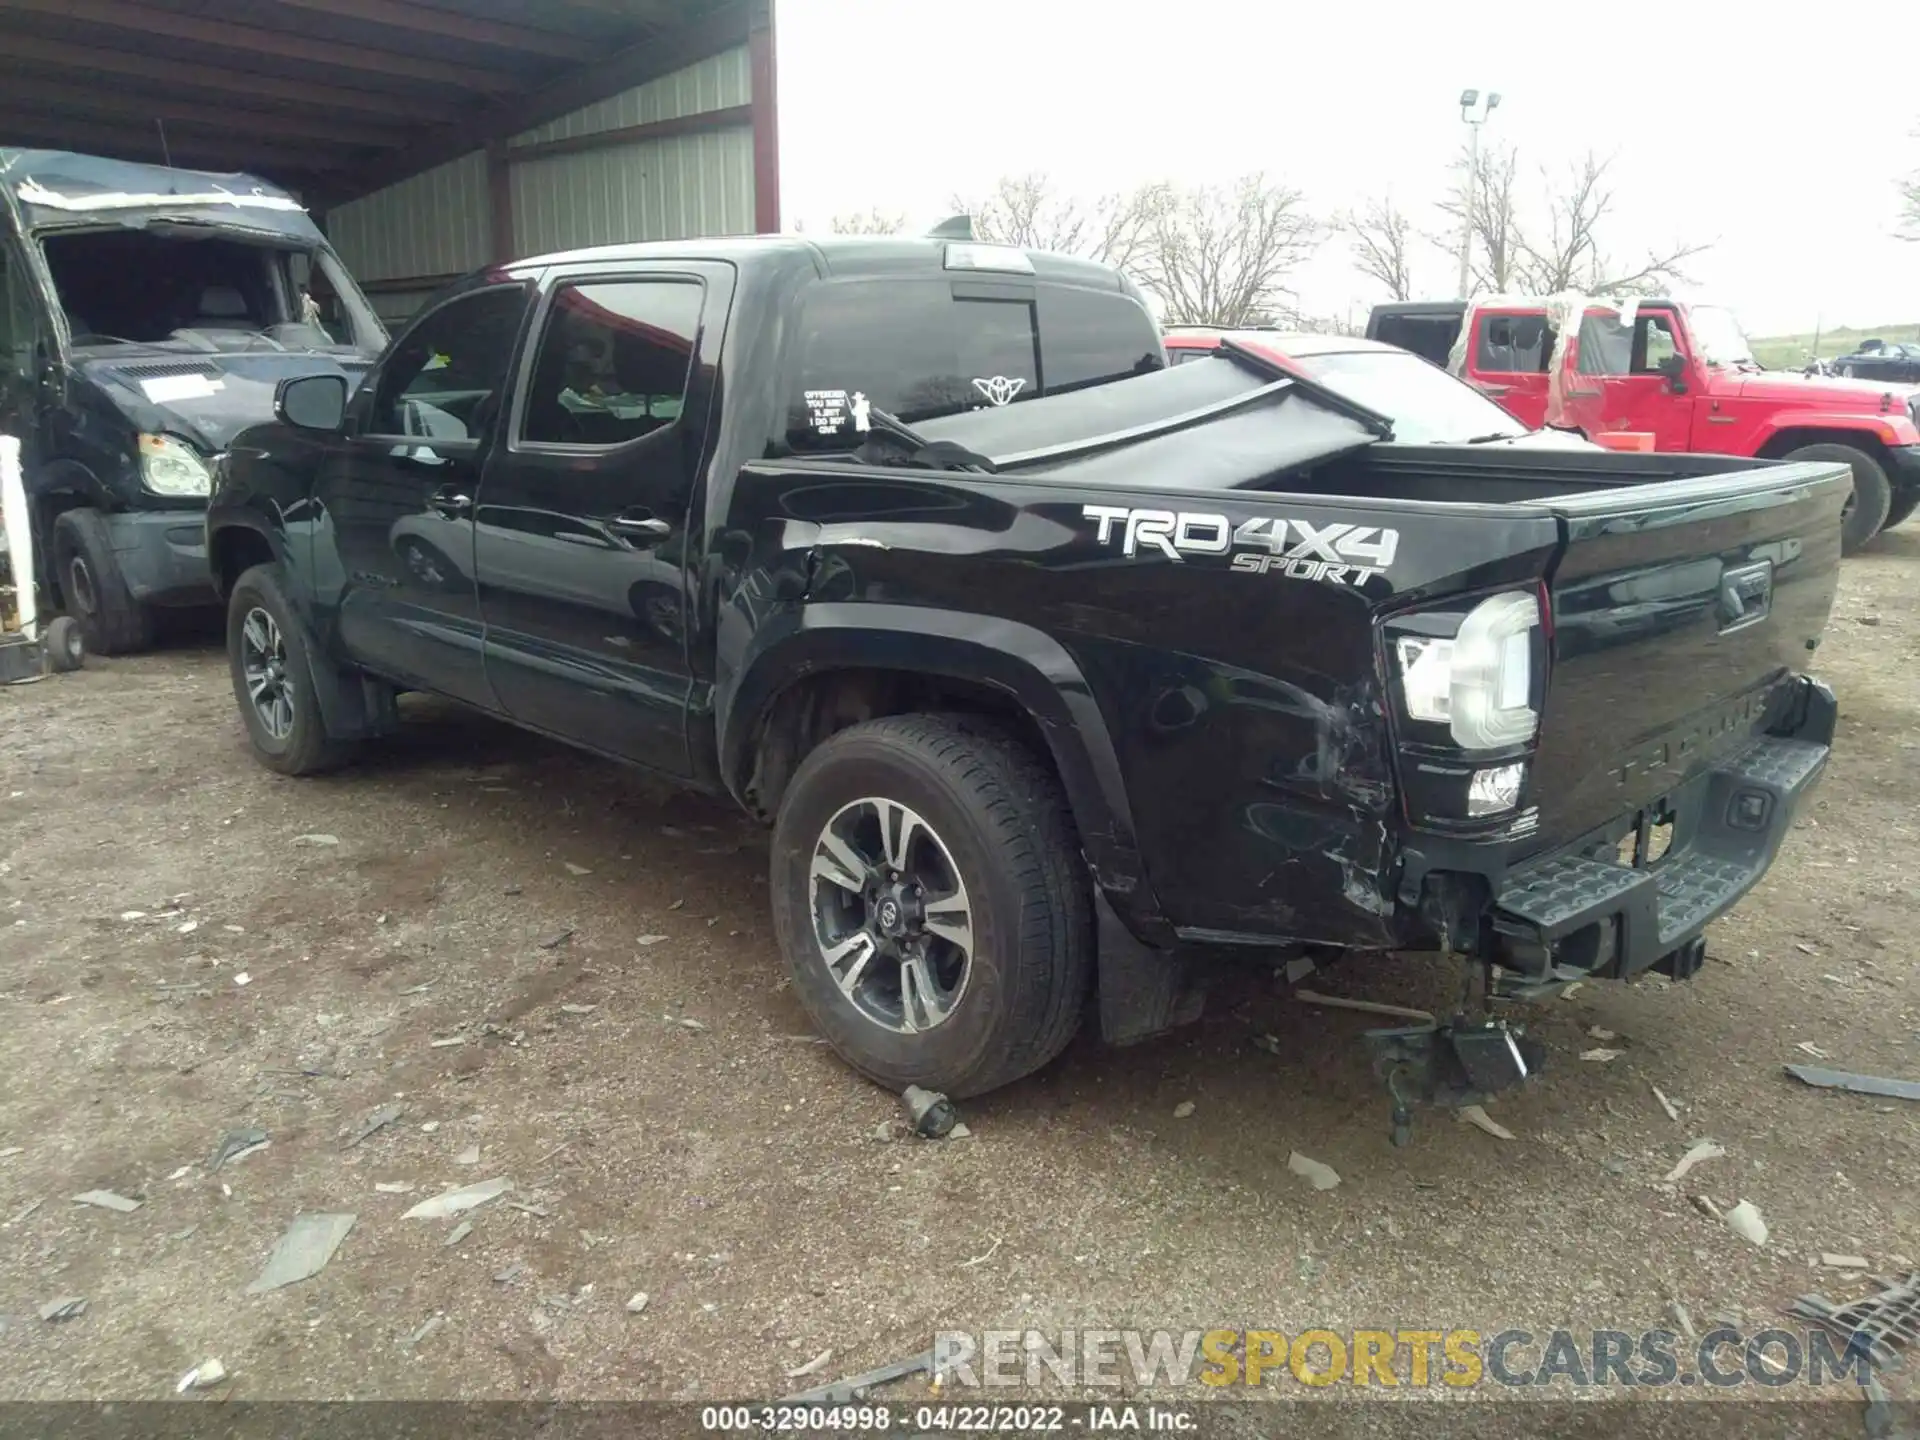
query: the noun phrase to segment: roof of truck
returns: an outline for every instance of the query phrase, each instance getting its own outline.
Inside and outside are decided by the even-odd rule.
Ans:
[[[507,269],[520,270],[567,263],[710,259],[747,263],[769,256],[811,254],[826,273],[839,276],[945,272],[957,278],[1007,279],[1010,272],[986,268],[945,268],[948,246],[999,249],[984,242],[920,236],[845,236],[767,235],[698,238],[601,246],[546,254],[513,262]],[[1043,251],[1022,251],[1032,268],[1032,278],[1108,289],[1127,288],[1116,269],[1093,261]]]
[[[19,203],[28,227],[139,222],[165,215],[218,224],[222,220],[311,240],[320,234],[302,206],[284,190],[248,173],[186,170],[61,151],[0,147],[0,185]]]

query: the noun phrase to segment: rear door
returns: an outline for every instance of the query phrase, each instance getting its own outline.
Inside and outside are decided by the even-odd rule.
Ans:
[[[1551,579],[1552,667],[1535,766],[1542,825],[1531,846],[1550,850],[1654,802],[1765,726],[1776,689],[1807,660],[1826,624],[1839,576],[1841,508],[1852,486],[1844,467],[1798,464],[1742,468],[1715,475],[1566,497],[1549,502],[1567,529],[1567,547]]]
[[[487,637],[487,671],[504,710],[522,723],[672,774],[689,773],[684,714],[691,683],[687,646],[687,526],[700,475],[733,281],[731,266],[675,262],[621,267],[617,273],[575,269],[551,276],[524,360],[506,443],[490,459],[481,484],[474,529],[475,560]]]
[[[1473,313],[1464,379],[1519,420],[1531,431],[1546,425],[1548,368],[1554,337],[1543,309],[1507,308],[1477,308]]]

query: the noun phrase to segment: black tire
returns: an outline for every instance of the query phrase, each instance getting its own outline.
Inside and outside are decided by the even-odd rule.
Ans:
[[[227,615],[227,648],[235,697],[255,755],[263,764],[284,775],[308,775],[336,768],[350,759],[357,746],[328,735],[313,685],[313,655],[301,624],[278,584],[277,565],[257,565],[243,572],[232,588]],[[247,669],[260,648],[248,630],[250,620],[276,642],[283,662],[273,676],[285,700],[285,729],[279,734],[252,696]],[[259,615],[272,624],[260,625]]]
[[[1920,508],[1920,483],[1909,482],[1896,488],[1893,492],[1889,511],[1881,527],[1883,531],[1893,528],[1909,518],[1916,508]]]
[[[54,548],[59,584],[67,612],[78,622],[87,650],[98,655],[134,654],[151,647],[155,635],[152,611],[134,599],[116,558],[104,516],[97,509],[81,508],[62,512],[54,522]]]
[[[43,639],[43,646],[49,669],[56,673],[68,673],[80,669],[84,662],[85,654],[84,638],[78,622],[71,616],[62,615],[53,619],[47,627]]]
[[[1782,457],[1786,462],[1819,461],[1844,463],[1852,468],[1855,488],[1843,515],[1842,554],[1848,556],[1858,551],[1880,531],[1886,523],[1892,498],[1891,485],[1885,469],[1878,459],[1867,451],[1849,445],[1821,443],[1798,448]]]
[[[960,717],[909,715],[867,722],[836,734],[806,757],[783,796],[773,838],[770,881],[776,931],[797,994],[825,1038],[852,1067],[895,1091],[914,1083],[961,1099],[999,1088],[1044,1066],[1065,1047],[1078,1026],[1090,985],[1094,950],[1089,886],[1065,798],[1052,772],[1018,741]],[[875,1023],[835,981],[817,931],[813,856],[830,820],[869,796],[911,808],[931,828],[966,888],[974,943],[970,966],[943,1021],[909,1034]]]

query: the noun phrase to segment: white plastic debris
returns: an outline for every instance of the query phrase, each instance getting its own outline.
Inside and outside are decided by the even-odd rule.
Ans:
[[[1288,1161],[1289,1171],[1307,1180],[1317,1191],[1329,1190],[1339,1185],[1340,1177],[1331,1167],[1296,1152],[1291,1152]]]
[[[468,1147],[455,1156],[453,1163],[462,1166],[472,1166],[480,1164],[481,1152],[479,1145],[473,1145]]]
[[[829,1349],[822,1351],[810,1360],[785,1372],[785,1377],[790,1380],[802,1378],[818,1373],[831,1360],[833,1352]]]
[[[1588,1035],[1595,1040],[1606,1042],[1618,1039],[1618,1033],[1596,1025],[1589,1027]]]
[[[458,1245],[474,1231],[474,1224],[470,1221],[462,1221],[447,1237],[443,1243],[443,1247],[450,1248]]]
[[[1711,1139],[1704,1139],[1692,1146],[1664,1178],[1665,1183],[1676,1183],[1696,1165],[1706,1160],[1725,1158],[1727,1152]]]
[[[251,978],[250,973],[244,971],[237,973],[234,977],[234,985],[241,987],[245,987],[251,983]]]
[[[141,910],[128,910],[120,913],[119,918],[125,922],[133,922],[148,918],[148,912]]]
[[[1797,1043],[1796,1048],[1815,1059],[1824,1059],[1831,1058],[1829,1053],[1813,1043],[1803,1041]]]
[[[216,1358],[209,1358],[184,1374],[176,1384],[176,1393],[184,1393],[189,1390],[211,1388],[228,1379],[228,1373],[220,1360]]]
[[[409,1181],[395,1181],[391,1182],[376,1182],[374,1187],[377,1193],[392,1194],[403,1194],[410,1193],[415,1187],[414,1183]]]
[[[453,1189],[418,1203],[405,1213],[404,1218],[439,1219],[471,1210],[511,1191],[512,1182],[504,1177]]]
[[[1188,1101],[1179,1102],[1174,1108],[1173,1113],[1174,1118],[1179,1119],[1187,1118],[1194,1114],[1196,1107],[1194,1102]]]
[[[1820,1264],[1829,1268],[1864,1271],[1870,1268],[1870,1262],[1867,1257],[1823,1252],[1820,1257]]]
[[[1580,1060],[1598,1063],[1607,1063],[1612,1061],[1624,1052],[1618,1049],[1603,1047],[1595,1047],[1581,1053]]]
[[[650,1297],[647,1292],[641,1291],[633,1295],[626,1304],[626,1309],[628,1313],[636,1315],[643,1313],[649,1304]]]
[[[4,1148],[0,1148],[0,1159],[4,1159],[11,1158],[20,1154],[24,1153],[24,1147],[18,1146],[9,1146]]]
[[[565,862],[564,867],[569,874],[576,876],[585,876],[593,874],[591,869],[576,864],[572,862]]]
[[[1769,1237],[1769,1230],[1759,1210],[1749,1201],[1742,1199],[1734,1208],[1726,1212],[1723,1218],[1729,1227],[1756,1246],[1765,1246]]]
[[[638,936],[635,942],[640,947],[649,947],[666,941],[669,937],[665,935],[655,934],[649,934]]]
[[[1653,1096],[1665,1112],[1670,1120],[1677,1122],[1680,1118],[1678,1108],[1658,1086],[1650,1086]]]
[[[110,1191],[94,1190],[73,1197],[74,1203],[108,1209],[122,1213],[130,1213],[140,1208],[143,1202],[127,1198]]]
[[[559,1006],[562,1013],[572,1015],[583,1016],[591,1014],[599,1007],[595,1004],[581,1004],[570,1003]]]
[[[180,935],[190,935],[199,928],[199,922],[195,920],[187,920],[176,927],[176,933]]]
[[[1461,1108],[1458,1113],[1461,1121],[1472,1125],[1501,1140],[1514,1140],[1515,1134],[1489,1117],[1480,1105],[1470,1105]]]
[[[310,833],[296,836],[293,843],[297,845],[303,845],[327,847],[337,846],[340,842],[337,836],[321,833]]]

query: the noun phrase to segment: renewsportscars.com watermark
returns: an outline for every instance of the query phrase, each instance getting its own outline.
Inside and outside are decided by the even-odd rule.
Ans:
[[[1357,1329],[1150,1331],[1108,1329],[942,1331],[934,1339],[935,1374],[956,1389],[1160,1387],[1220,1393],[1238,1387],[1289,1385],[1399,1388],[1544,1387],[1691,1388],[1865,1386],[1876,1374],[1867,1337],[1856,1333],[1843,1343],[1823,1330],[1772,1328],[1749,1333],[1721,1326],[1690,1340],[1672,1331],[1565,1330]]]

